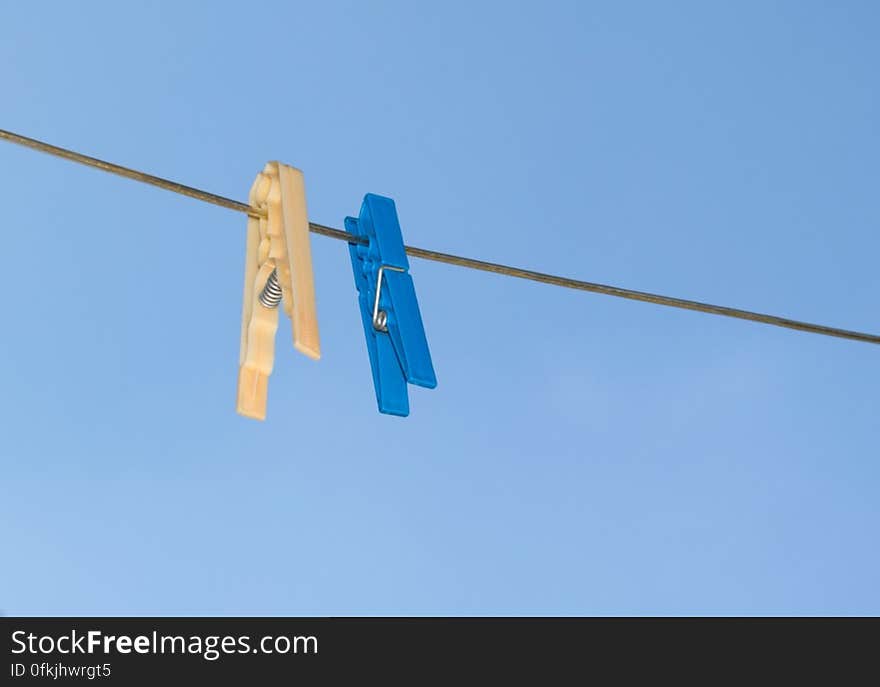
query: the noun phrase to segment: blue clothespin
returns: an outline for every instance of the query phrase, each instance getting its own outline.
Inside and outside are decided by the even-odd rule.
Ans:
[[[379,410],[383,413],[402,416],[409,415],[407,383],[433,389],[437,383],[420,313],[403,241],[394,200],[368,193],[364,198],[358,218],[346,217],[345,231],[368,240],[366,244],[349,243],[350,253]]]

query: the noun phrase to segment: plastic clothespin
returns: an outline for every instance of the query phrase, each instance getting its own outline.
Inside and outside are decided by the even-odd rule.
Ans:
[[[358,218],[346,217],[345,231],[367,240],[365,244],[349,242],[349,248],[378,404],[381,413],[403,416],[409,415],[407,383],[429,388],[435,388],[437,383],[416,296],[394,201],[380,195],[366,194]]]
[[[278,306],[283,303],[283,309],[292,321],[294,348],[313,359],[320,359],[320,348],[303,174],[300,170],[277,162],[269,162],[255,180],[250,192],[249,201],[264,216],[248,218],[246,259],[237,401],[237,413],[259,420],[265,420],[269,377],[274,363],[274,342],[278,324]]]

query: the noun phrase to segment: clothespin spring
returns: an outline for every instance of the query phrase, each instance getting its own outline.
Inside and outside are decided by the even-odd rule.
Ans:
[[[277,269],[274,269],[267,280],[265,285],[259,296],[259,302],[265,307],[269,309],[277,308],[282,299],[282,289],[278,280],[277,273]]]
[[[372,320],[372,324],[375,330],[383,332],[388,332],[387,321],[387,312],[379,309],[379,304],[384,271],[387,269],[398,272],[405,272],[405,269],[388,265],[383,265],[378,269],[376,291],[373,309]]]

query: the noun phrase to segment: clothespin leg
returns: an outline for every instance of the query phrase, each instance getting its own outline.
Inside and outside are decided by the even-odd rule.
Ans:
[[[310,237],[303,175],[300,170],[277,162],[278,167],[281,208],[285,238],[287,265],[285,285],[289,284],[290,296],[284,305],[292,322],[294,346],[298,351],[315,360],[320,359],[320,345],[313,271],[310,247]]]
[[[259,271],[253,291],[251,306],[251,314],[247,328],[244,360],[240,364],[237,395],[237,413],[255,419],[264,420],[266,416],[268,389],[268,383],[274,364],[274,348],[278,322],[278,310],[264,307],[259,301],[259,296],[273,268],[272,263],[266,263]]]

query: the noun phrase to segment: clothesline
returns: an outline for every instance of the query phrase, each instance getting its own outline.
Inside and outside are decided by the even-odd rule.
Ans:
[[[848,330],[761,313],[580,280],[525,269],[406,245],[406,254],[417,258],[583,291],[739,319],[816,334],[876,344],[880,344],[880,335]],[[262,216],[260,210],[245,203],[160,177],[8,131],[0,129],[0,139],[140,182],[148,184],[205,202],[253,216]],[[351,243],[361,242],[360,238],[344,231],[309,221],[309,228],[312,233]]]

